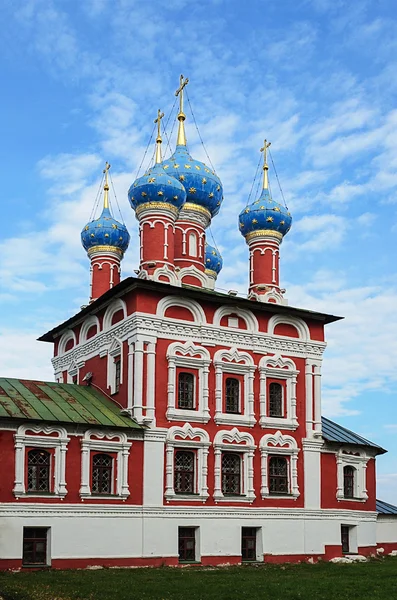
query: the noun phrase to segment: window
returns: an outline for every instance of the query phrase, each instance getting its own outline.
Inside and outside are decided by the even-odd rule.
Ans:
[[[72,378],[72,382],[73,384],[77,384],[78,382],[77,374],[76,376],[75,374]]]
[[[341,536],[342,552],[345,553],[349,553],[350,549],[350,530],[349,526],[343,525],[341,527]]]
[[[272,382],[269,386],[269,417],[283,417],[283,408],[282,404],[283,396],[283,389],[281,384]]]
[[[178,408],[185,409],[194,410],[194,378],[193,374],[184,372],[180,372],[178,376]]]
[[[32,527],[24,527],[23,532],[23,565],[47,565],[47,545],[48,529],[43,527],[34,528]]]
[[[179,450],[175,452],[174,482],[174,489],[176,494],[194,493],[194,470],[195,456],[193,452]]]
[[[355,482],[355,468],[349,465],[346,465],[343,470],[344,497],[349,498],[354,498]]]
[[[241,549],[242,561],[256,561],[257,557],[256,541],[257,539],[257,529],[253,527],[243,527],[242,530]]]
[[[194,527],[178,527],[178,540],[179,562],[194,562],[196,559],[196,531]]]
[[[225,412],[230,413],[239,414],[240,412],[239,403],[240,405],[240,383],[238,379],[229,377],[226,378],[225,395]]]
[[[241,458],[239,454],[226,452],[222,454],[222,493],[225,495],[241,495]]]
[[[121,374],[121,356],[119,355],[114,358],[114,371],[115,383],[114,388],[115,392],[113,393],[118,393],[120,388]]]
[[[51,456],[49,452],[45,450],[33,449],[28,452],[27,488],[27,492],[50,492],[50,472]]]
[[[269,490],[270,494],[289,494],[288,477],[288,460],[284,457],[275,456],[271,456],[269,459]]]
[[[106,454],[96,454],[93,456],[92,467],[92,493],[97,494],[111,494],[112,490],[112,476],[113,458]]]
[[[189,255],[193,257],[197,257],[197,238],[195,234],[194,233],[190,233],[189,236]]]

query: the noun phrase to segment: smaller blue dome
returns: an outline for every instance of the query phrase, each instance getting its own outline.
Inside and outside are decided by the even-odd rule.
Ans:
[[[279,204],[272,199],[268,189],[263,189],[259,199],[245,208],[239,215],[239,226],[241,234],[245,237],[252,232],[260,230],[265,230],[277,232],[283,237],[289,231],[292,222],[292,218],[286,207]]]
[[[218,275],[221,270],[223,265],[223,261],[222,257],[219,252],[216,248],[206,243],[205,248],[205,266],[206,270],[214,271]]]
[[[97,246],[108,246],[118,248],[123,254],[129,246],[130,236],[125,225],[115,220],[112,216],[108,208],[104,208],[100,217],[88,223],[81,232],[81,238],[82,244],[86,251]]]
[[[128,192],[128,197],[132,208],[136,210],[139,206],[143,204],[156,202],[167,203],[178,209],[182,207],[186,200],[186,192],[184,186],[174,177],[172,173],[167,173],[163,168],[161,164],[156,163],[149,171],[136,180],[131,186]]]
[[[186,191],[187,196],[186,201],[190,203],[198,205],[208,210],[213,217],[219,212],[221,204],[223,200],[223,191],[221,182],[217,175],[208,167],[203,163],[192,158],[189,154],[185,145],[177,145],[175,152],[171,157],[163,162],[163,168],[176,177],[183,185]]]

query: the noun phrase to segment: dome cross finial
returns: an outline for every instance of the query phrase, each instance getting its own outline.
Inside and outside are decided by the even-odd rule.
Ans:
[[[179,124],[177,141],[177,145],[182,145],[186,146],[186,138],[184,126],[184,122],[186,118],[186,116],[183,111],[184,91],[185,86],[189,83],[189,79],[185,78],[181,73],[180,79],[180,83],[179,88],[175,91],[175,96],[179,96],[180,105],[179,110],[178,116]]]
[[[111,167],[111,166],[106,160],[105,166],[105,170],[104,168],[103,173],[105,174],[104,195],[104,209],[109,209],[109,191],[108,176],[108,172]]]
[[[164,116],[164,113],[159,110],[161,109],[158,109],[158,115],[154,122],[157,126],[156,150],[156,152],[155,163],[158,164],[162,162],[161,149],[162,140],[161,133],[161,120]]]
[[[268,189],[268,172],[267,155],[267,151],[271,144],[271,142],[267,142],[266,138],[264,141],[264,146],[259,150],[264,153],[264,162],[263,169],[264,173],[263,182],[263,189]]]

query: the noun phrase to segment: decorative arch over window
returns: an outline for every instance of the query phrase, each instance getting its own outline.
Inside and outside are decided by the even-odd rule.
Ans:
[[[67,383],[78,384],[79,370],[77,365],[74,360],[69,366],[67,372]]]
[[[208,276],[204,273],[194,265],[190,265],[180,269],[178,276],[182,284],[184,283],[184,279],[188,279],[195,278],[201,285],[201,287],[208,287]],[[196,283],[192,283],[189,285],[197,285]]]
[[[69,329],[63,333],[60,339],[58,347],[58,355],[61,355],[65,353],[68,342],[73,341],[73,348],[77,343],[77,341],[76,336],[73,330]]]
[[[292,436],[284,435],[279,431],[274,434],[267,434],[262,437],[260,441],[261,463],[261,494],[262,498],[279,496],[283,497],[287,495],[295,499],[299,496],[297,464],[299,449],[296,441]]]
[[[103,330],[106,331],[112,327],[112,321],[113,317],[118,311],[122,311],[124,320],[127,316],[127,309],[125,301],[120,298],[118,298],[111,303],[107,308],[104,315],[103,320]]]
[[[66,469],[66,453],[69,440],[66,430],[62,427],[55,426],[29,425],[21,425],[18,429],[14,437],[15,441],[15,483],[13,492],[16,497],[24,497],[28,492],[29,496],[52,493],[56,497],[64,498],[67,493],[65,477]],[[33,479],[38,477],[43,484],[44,472],[41,477],[37,468],[33,474],[33,462],[26,461],[27,447],[38,453],[44,450],[50,457],[50,465],[46,467],[50,469],[53,474],[53,478],[49,477],[48,486],[48,490],[40,489],[32,489]],[[25,472],[25,466],[26,462],[28,466],[28,473]],[[40,466],[36,460],[36,467],[40,470]],[[51,459],[54,461],[52,466]]]
[[[353,453],[349,448],[345,447],[339,450],[336,456],[337,468],[337,491],[336,496],[338,500],[351,500],[364,502],[368,499],[368,495],[366,487],[366,471],[369,458],[363,450],[358,452],[355,448]]]
[[[238,307],[226,306],[220,306],[216,311],[213,318],[213,325],[217,327],[221,326],[220,324],[223,317],[230,315],[236,315],[244,321],[249,332],[258,332],[259,328],[258,321],[256,317],[250,310],[242,309]]]
[[[294,362],[290,358],[286,358],[276,353],[276,355],[262,357],[259,364],[260,384],[260,425],[264,428],[278,428],[294,430],[298,427],[298,422],[296,414],[296,390],[297,378],[299,373]],[[280,399],[280,390],[277,392],[278,398],[276,402],[275,393],[275,388],[276,384],[282,387]],[[276,408],[280,409],[281,403],[281,411],[277,417],[276,413]]]
[[[210,355],[207,349],[201,346],[197,346],[191,341],[187,341],[186,343],[176,342],[170,344],[167,351],[168,369],[168,400],[166,416],[168,420],[186,420],[200,422],[208,422],[209,418],[208,400],[209,394],[208,379],[210,360]],[[179,388],[179,373],[184,372],[191,374],[194,378],[193,383],[195,400],[193,410],[186,407],[182,408],[178,406]]]
[[[296,317],[290,317],[286,315],[277,315],[272,316],[269,320],[268,325],[268,335],[275,335],[274,330],[276,326],[281,324],[285,324],[293,326],[297,330],[299,335],[299,339],[305,341],[310,340],[310,332],[307,323],[301,319]]]
[[[219,350],[215,353],[213,361],[215,369],[216,384],[215,385],[215,395],[216,409],[214,421],[218,424],[227,424],[244,425],[252,427],[256,421],[254,414],[254,375],[256,368],[252,356],[246,352],[239,352],[235,346],[231,348]],[[232,414],[226,411],[226,381],[229,376],[242,377],[240,393],[240,410],[241,414]]]
[[[185,423],[184,427],[174,426],[168,429],[166,441],[166,484],[165,497],[167,501],[177,500],[206,501],[208,494],[207,475],[208,471],[207,466],[207,462],[210,443],[208,432],[200,428],[194,428],[189,423]],[[181,465],[176,464],[176,458],[184,459],[190,459],[190,475],[187,475],[187,469],[185,469],[186,480],[185,485],[191,481],[192,491],[187,492],[182,489],[178,489],[179,481],[182,477],[177,475],[178,467]],[[176,454],[184,452],[189,453],[189,457]]]
[[[100,329],[100,325],[98,317],[94,315],[91,315],[84,321],[81,327],[79,339],[80,343],[81,344],[85,342],[89,339],[94,336],[87,337],[88,332],[94,327],[96,327],[96,331],[95,336],[99,333]]]
[[[236,427],[231,430],[219,430],[214,439],[215,466],[214,469],[215,480],[214,491],[214,498],[216,502],[230,501],[230,497],[233,496],[233,501],[249,502],[252,503],[255,498],[253,482],[253,458],[256,447],[253,436],[247,432],[240,432]],[[227,480],[231,482],[234,492],[230,489],[226,494],[224,492]],[[237,473],[237,458],[233,462],[231,456],[234,453],[239,459],[239,469]],[[240,486],[237,486],[237,476],[240,475]],[[227,468],[227,472],[222,470],[222,467]],[[233,465],[234,463],[235,469],[233,474]]]
[[[198,325],[204,324],[206,323],[206,319],[204,311],[200,304],[194,300],[190,299],[183,298],[176,296],[166,296],[159,301],[157,307],[156,316],[162,318],[167,318],[163,315],[165,315],[166,310],[172,306],[181,307],[188,309],[192,314],[194,318],[194,322]]]

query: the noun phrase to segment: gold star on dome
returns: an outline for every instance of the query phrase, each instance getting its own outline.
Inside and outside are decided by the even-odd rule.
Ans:
[[[102,227],[102,225],[103,224],[99,223],[98,222],[97,227]]]
[[[275,206],[273,210],[276,212],[280,212],[280,208],[276,207]]]
[[[179,164],[176,164],[176,163],[172,166],[176,169],[179,168]]]
[[[92,238],[96,236],[94,235],[96,234],[92,233],[90,235]]]
[[[178,196],[177,195],[173,197],[174,200],[178,200]]]
[[[262,211],[263,210],[265,209],[265,205],[264,207],[263,205],[259,207]]]
[[[191,167],[191,165],[186,164],[183,166],[187,169],[190,169]]]
[[[259,222],[255,219],[253,219],[252,222],[252,224],[256,224]]]
[[[249,211],[251,210],[247,207],[244,212],[247,213],[251,212]]]
[[[214,195],[212,191],[210,194],[209,192],[209,198],[213,198]]]
[[[167,182],[170,186],[171,185],[171,181],[169,180],[167,180]]]
[[[188,189],[190,190],[188,190],[190,194],[195,194],[196,192],[196,188],[192,187],[190,188]]]
[[[169,167],[169,165],[164,165],[163,167],[164,169],[168,169]]]
[[[244,224],[240,222],[239,226],[240,226],[241,229],[244,228]]]
[[[209,257],[206,261],[208,264],[210,261]]]
[[[117,225],[116,224],[112,224],[112,228],[114,229],[118,229]]]
[[[211,172],[208,168],[204,168],[205,172],[207,173],[211,173]]]
[[[201,170],[200,167],[201,166],[195,165],[195,167],[197,170]]]
[[[134,187],[137,187],[137,183],[136,184],[135,182]]]
[[[220,189],[220,185],[218,185],[216,189],[218,191],[220,191],[221,187]]]
[[[216,252],[214,251],[212,251],[212,255],[215,256],[216,256]]]
[[[268,222],[272,222],[274,221],[273,217],[270,216],[266,218],[267,223]]]
[[[217,206],[220,206],[221,202],[219,200],[217,203]]]
[[[204,177],[202,180],[202,184],[206,184],[207,183],[207,179]]]
[[[148,179],[148,183],[154,183],[156,179],[153,177],[152,177]]]
[[[107,237],[108,239],[109,235],[108,232],[107,234],[106,232],[105,237]]]
[[[141,197],[146,197],[147,195],[147,193],[143,191],[141,195],[143,196]]]
[[[149,176],[149,173],[145,173],[144,176],[145,177]]]
[[[284,225],[285,223],[285,222],[283,219],[281,222],[280,220],[280,225]]]
[[[89,228],[88,224],[86,227],[85,225],[85,227],[86,232]]]
[[[288,216],[291,216],[290,212],[287,212]]]
[[[131,201],[134,201],[134,197],[131,197]]]
[[[180,181],[184,181],[185,180],[185,176],[184,175],[180,175],[179,178]]]
[[[119,239],[121,242],[123,240],[122,236],[120,236]]]
[[[164,192],[160,190],[160,191],[157,192],[158,197],[159,196],[163,196],[164,194]]]

